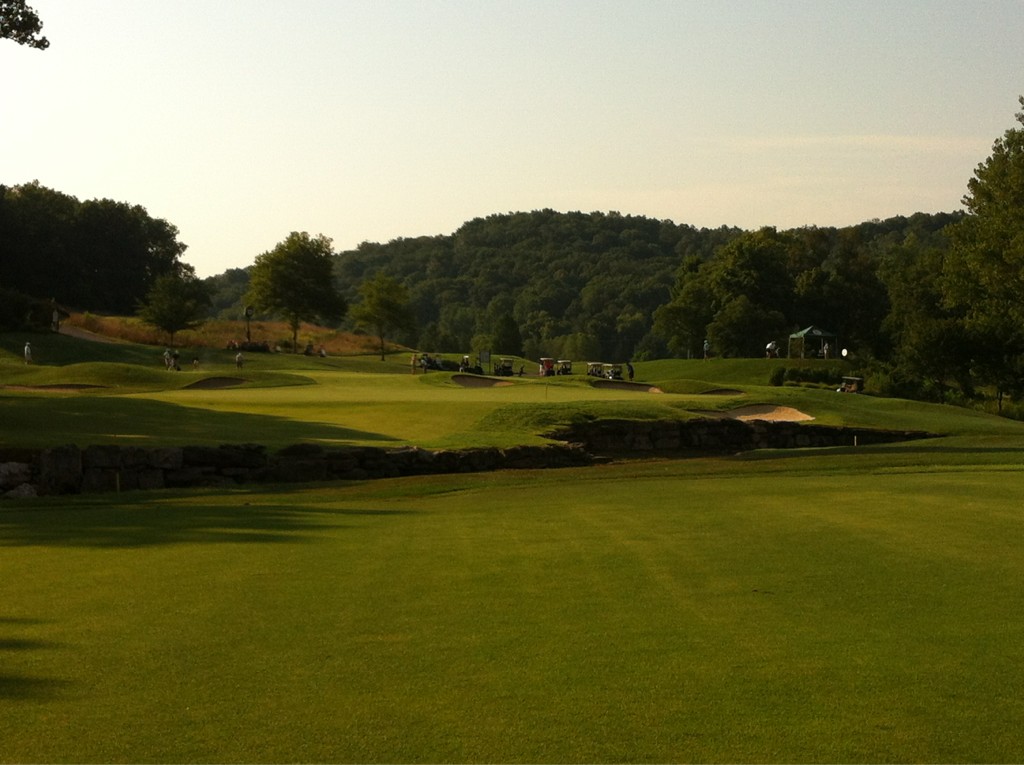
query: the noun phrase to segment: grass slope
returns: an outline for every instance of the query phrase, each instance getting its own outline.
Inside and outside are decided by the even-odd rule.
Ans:
[[[162,349],[128,343],[104,344],[58,335],[43,335],[35,342],[37,364],[25,365],[20,358],[21,335],[0,336],[0,446],[46,446],[61,443],[109,443],[129,439],[146,444],[261,442],[274,449],[297,441],[449,447],[538,443],[551,428],[576,420],[606,417],[645,419],[694,417],[701,412],[758,403],[790,406],[812,415],[818,424],[899,427],[948,434],[1012,434],[1021,432],[1021,424],[960,409],[864,396],[841,396],[831,391],[766,385],[771,360],[660,361],[636,364],[638,377],[670,392],[661,394],[597,387],[586,376],[505,379],[502,387],[463,387],[447,373],[410,374],[406,354],[393,355],[383,362],[372,356],[309,357],[292,354],[248,354],[243,370],[236,370],[231,351],[206,349],[198,353],[199,367],[193,370],[186,352],[182,371],[169,373],[162,367]],[[241,386],[210,389],[192,387],[210,378],[241,378]]]

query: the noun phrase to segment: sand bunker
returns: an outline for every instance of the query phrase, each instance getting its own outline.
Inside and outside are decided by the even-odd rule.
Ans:
[[[236,386],[245,383],[246,379],[231,377],[210,377],[186,385],[184,389],[218,389]]]
[[[752,405],[734,409],[719,414],[726,417],[743,421],[760,420],[786,422],[795,422],[812,420],[815,418],[792,407],[765,405]]]
[[[512,381],[506,380],[501,380],[473,375],[463,374],[455,374],[451,377],[451,381],[463,387],[502,387],[514,385]]]
[[[664,393],[660,388],[643,383],[613,380],[596,379],[591,382],[594,387],[638,392],[655,393]]]
[[[813,420],[813,417],[792,407],[764,405],[752,405],[731,410],[727,413],[729,417],[743,421],[752,420],[761,420],[795,422]]]

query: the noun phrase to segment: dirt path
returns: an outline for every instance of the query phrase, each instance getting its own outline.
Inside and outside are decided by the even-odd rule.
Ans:
[[[88,341],[114,344],[118,344],[122,342],[121,340],[98,334],[79,327],[66,324],[62,324],[58,333]]]

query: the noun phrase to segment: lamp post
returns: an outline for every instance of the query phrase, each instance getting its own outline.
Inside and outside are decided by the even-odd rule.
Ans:
[[[254,307],[250,305],[246,307],[244,312],[246,324],[246,340],[247,344],[251,342],[250,321],[254,313]]]

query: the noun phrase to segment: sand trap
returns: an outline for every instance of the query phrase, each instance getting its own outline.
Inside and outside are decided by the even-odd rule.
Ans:
[[[734,409],[724,413],[725,416],[742,421],[757,420],[795,422],[812,420],[815,418],[792,407],[765,405],[752,405]]]
[[[231,377],[210,377],[186,385],[184,389],[218,389],[236,386],[245,383],[246,379]]]
[[[463,387],[501,387],[510,386],[514,384],[511,380],[501,380],[473,375],[463,374],[455,374],[451,377],[451,381]]]
[[[646,384],[626,381],[595,379],[591,384],[595,387],[638,392],[655,393],[664,393],[660,388]]]

